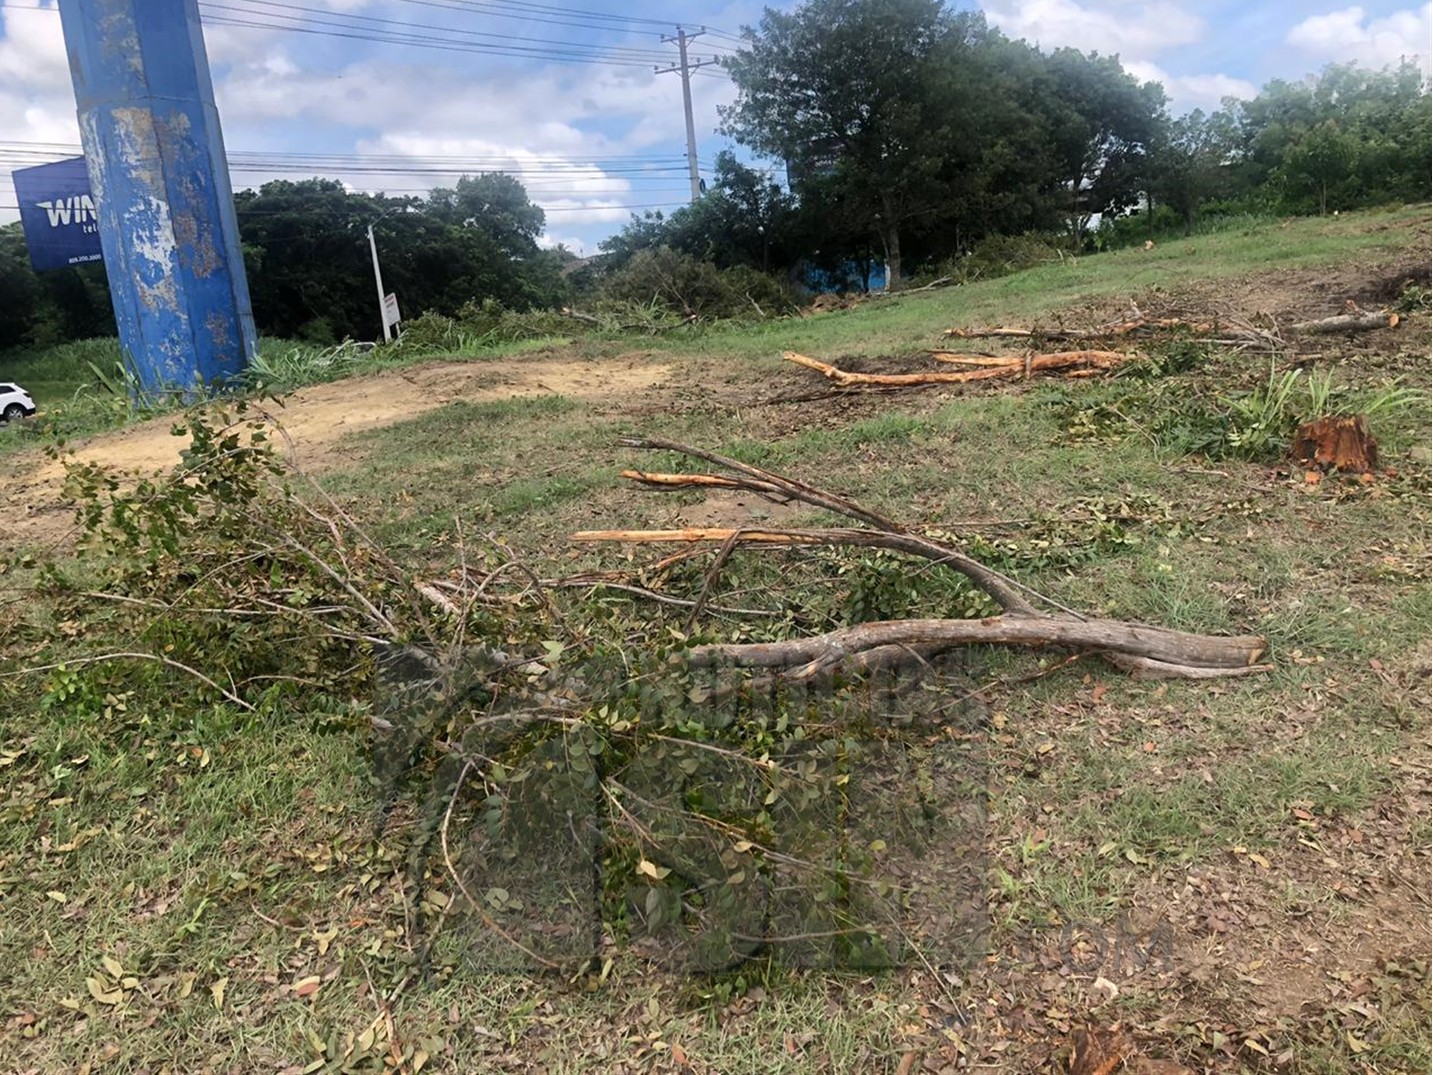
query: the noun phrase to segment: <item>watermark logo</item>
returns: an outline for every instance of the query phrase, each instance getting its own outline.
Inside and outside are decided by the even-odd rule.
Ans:
[[[408,651],[390,662],[375,769],[381,784],[419,799],[420,837],[413,847],[410,873],[419,905],[424,874],[442,877],[445,943],[461,945],[461,959],[488,972],[565,969],[598,961],[615,938],[655,966],[706,975],[768,958],[790,966],[874,970],[904,965],[961,969],[984,957],[988,947],[984,718],[959,662],[874,674],[856,682],[789,682],[726,668],[635,686],[624,669],[584,666],[555,675],[534,666],[529,691],[494,695],[490,672],[507,657],[488,655],[459,670]],[[408,780],[418,755],[441,743],[435,776]]]

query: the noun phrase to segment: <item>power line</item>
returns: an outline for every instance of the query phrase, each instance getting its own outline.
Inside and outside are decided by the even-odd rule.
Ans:
[[[273,10],[269,11],[234,7],[229,4],[207,2],[202,5],[205,9],[268,18],[284,19],[322,26],[331,26],[347,29],[364,29],[363,23],[399,27],[399,30],[376,30],[372,32],[415,38],[415,42],[446,40],[412,34],[412,30],[428,30],[450,35],[454,34],[500,42],[523,42],[567,52],[576,49],[582,52],[591,51],[570,41],[490,32],[356,14],[330,12],[277,0],[241,0],[246,3]],[[649,61],[655,56],[661,56],[654,50],[612,45],[603,50],[615,56]],[[289,29],[279,23],[276,28]],[[526,47],[514,45],[514,50]]]
[[[618,45],[592,47],[576,42],[465,29],[325,10],[269,0],[247,0],[260,8],[236,7],[230,4],[203,2],[200,10],[210,13],[204,21],[208,25],[311,34],[381,44],[393,44],[450,52],[510,56],[566,63],[607,64],[617,66],[645,66],[666,59],[661,52]],[[583,22],[531,14],[523,4],[521,14],[503,9],[499,0],[401,0],[434,9],[535,22],[575,29],[596,29],[612,33],[641,35],[654,32],[623,24],[646,23],[656,26],[668,25],[660,20],[640,20],[589,12],[587,17],[611,21]],[[410,32],[406,27],[487,40],[453,42],[449,36],[435,37]],[[58,11],[54,7],[7,5],[3,10]],[[505,44],[501,42],[526,42],[530,45]],[[533,10],[547,10],[545,5],[536,5]]]

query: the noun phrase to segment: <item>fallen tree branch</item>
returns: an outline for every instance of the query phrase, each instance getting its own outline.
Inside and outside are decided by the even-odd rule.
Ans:
[[[741,480],[728,478],[737,487],[761,491],[758,486],[769,487],[790,498],[865,522],[882,530],[901,532],[906,529],[892,519],[845,498],[791,478],[771,472],[736,459],[661,438],[624,437],[619,440],[620,446],[652,450],[666,450],[702,460],[742,476]],[[638,472],[624,472],[624,476]]]
[[[1306,322],[1296,323],[1292,328],[1298,332],[1308,334],[1327,334],[1350,333],[1396,327],[1400,320],[1398,314],[1385,311],[1355,311],[1349,313]]]
[[[1007,615],[983,619],[916,619],[863,623],[811,637],[780,642],[716,644],[694,647],[685,655],[689,663],[699,668],[727,664],[743,667],[796,668],[796,678],[803,678],[858,654],[894,647],[950,648],[973,644],[1059,645],[1144,659],[1170,670],[1193,669],[1203,676],[1248,675],[1267,648],[1264,639],[1251,636],[1206,636],[1108,619],[1073,620],[1060,617]]]
[[[1033,605],[1020,594],[1014,581],[945,545],[913,534],[857,529],[764,529],[689,528],[678,530],[627,530],[585,531],[574,533],[570,540],[577,542],[665,543],[670,542],[724,544],[731,541],[744,545],[851,547],[879,548],[908,553],[946,565],[969,578],[1008,612],[1017,615],[1036,615]]]
[[[980,364],[985,367],[957,372],[934,372],[887,374],[872,374],[846,371],[828,363],[794,352],[784,352],[783,357],[788,361],[816,370],[839,386],[922,387],[949,384],[959,384],[995,378],[1012,377],[1030,372],[1077,367],[1092,369],[1109,369],[1126,360],[1127,356],[1117,352],[1091,350],[1034,355],[1029,358],[1015,357],[998,365]]]
[[[1178,317],[1158,318],[1142,317],[1092,328],[1071,328],[1025,329],[1014,327],[996,326],[968,329],[956,327],[945,330],[945,337],[968,339],[983,338],[1011,338],[1055,340],[1096,340],[1123,336],[1151,334],[1162,331],[1185,330],[1199,334],[1206,334],[1217,330],[1217,322],[1197,322]]]
[[[923,618],[858,624],[811,637],[774,642],[703,645],[689,650],[682,657],[693,667],[731,666],[769,670],[748,687],[777,679],[806,681],[921,662],[953,648],[975,644],[1059,646],[1103,656],[1136,677],[1200,679],[1245,675],[1268,668],[1258,663],[1267,649],[1264,639],[1254,636],[1209,636],[1105,618],[1089,618],[982,564],[949,545],[900,529],[895,523],[848,500],[787,477],[676,442],[626,438],[624,445],[663,448],[716,463],[733,473],[685,475],[628,470],[623,476],[655,489],[711,488],[740,489],[817,504],[882,527],[878,529],[691,528],[675,530],[593,530],[573,534],[576,542],[675,543],[719,546],[719,556],[704,576],[699,598],[688,605],[693,620],[704,606],[726,558],[736,546],[878,548],[917,556],[960,572],[1001,606],[1003,614],[982,619]],[[1060,610],[1058,616],[1039,612],[1025,594]]]
[[[122,660],[139,660],[159,663],[175,670],[183,672],[205,684],[232,704],[246,711],[256,712],[256,708],[233,692],[224,688],[208,676],[188,665],[163,655],[143,652],[118,652],[92,656],[73,657],[61,662],[24,668],[11,672],[0,673],[0,679],[71,667]]]

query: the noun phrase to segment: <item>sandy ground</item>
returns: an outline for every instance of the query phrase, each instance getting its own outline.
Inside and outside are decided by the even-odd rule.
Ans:
[[[641,354],[612,359],[585,359],[561,353],[482,362],[436,362],[303,388],[284,398],[281,406],[268,405],[283,433],[291,461],[306,470],[317,473],[353,456],[342,444],[348,434],[393,424],[457,400],[490,401],[555,394],[588,401],[617,400],[665,382],[670,369]],[[10,506],[0,526],[0,546],[51,545],[65,540],[73,528],[73,507],[63,498],[64,465],[35,451],[11,456],[0,474],[0,503]],[[187,441],[172,434],[173,416],[165,416],[100,435],[74,445],[68,460],[105,465],[130,474],[150,474],[175,465]]]

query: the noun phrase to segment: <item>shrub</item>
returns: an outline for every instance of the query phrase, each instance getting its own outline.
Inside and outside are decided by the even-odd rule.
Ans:
[[[1061,239],[1038,233],[1026,233],[1021,235],[992,235],[980,240],[970,252],[950,258],[940,264],[935,273],[935,277],[949,277],[962,283],[1004,276],[1062,258]]]
[[[601,305],[645,306],[655,303],[681,316],[707,319],[767,317],[789,312],[796,306],[791,293],[779,280],[743,265],[722,270],[712,263],[663,247],[639,251],[622,267],[605,278],[598,287],[597,298]]]

